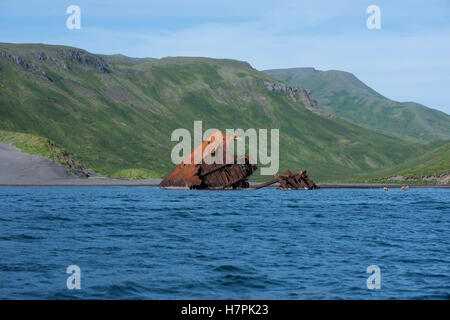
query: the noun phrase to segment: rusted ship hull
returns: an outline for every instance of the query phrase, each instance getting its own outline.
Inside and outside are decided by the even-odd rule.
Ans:
[[[180,164],[168,175],[163,179],[159,185],[160,188],[177,189],[241,189],[249,187],[248,178],[257,168],[256,166],[249,163],[248,158],[246,158],[244,164],[196,164]]]
[[[190,155],[186,157],[163,179],[159,185],[160,188],[173,189],[214,189],[218,190],[231,189],[240,189],[249,188],[248,178],[257,170],[257,165],[250,163],[249,155],[239,156],[234,155],[225,147],[239,137],[235,136],[223,135],[220,131],[217,131],[193,150]],[[317,185],[307,177],[305,170],[294,174],[288,170],[283,174],[276,174],[275,179],[257,186],[253,189],[259,189],[277,183],[281,184],[279,189],[285,190],[318,189]],[[229,159],[231,163],[226,163]]]
[[[240,189],[249,187],[248,181],[248,177],[257,169],[256,165],[250,163],[248,155],[238,156],[234,155],[227,147],[240,137],[232,135],[226,135],[217,130],[194,149],[189,156],[185,157],[162,181],[159,186],[160,188],[195,189]]]

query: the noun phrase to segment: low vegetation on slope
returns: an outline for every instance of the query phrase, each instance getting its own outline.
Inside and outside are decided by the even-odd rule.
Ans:
[[[450,142],[446,142],[445,144],[439,146],[440,143],[437,144],[438,146],[420,156],[411,159],[402,164],[399,169],[401,169],[399,173],[407,177],[415,177],[438,176],[450,173]]]
[[[417,183],[427,183],[450,184],[450,141],[444,142],[446,141],[430,144],[433,148],[419,156],[407,160],[403,163],[393,168],[386,169],[376,172],[365,174],[359,177],[354,177],[345,181],[350,182],[362,182]]]
[[[80,49],[61,46],[0,44],[0,129],[27,133],[48,138],[61,146],[87,167],[110,177],[160,177],[174,168],[170,158],[171,150],[175,143],[170,140],[172,130],[183,127],[192,132],[194,120],[203,120],[203,128],[217,128],[223,130],[227,128],[280,128],[280,171],[306,169],[312,179],[320,181],[342,178],[395,166],[429,148],[374,132],[340,119],[335,119],[315,113],[305,107],[307,93],[272,78],[252,68],[248,63],[224,59],[191,58],[133,59],[120,56],[98,56]],[[255,177],[267,181],[267,177]]]
[[[0,142],[12,145],[26,153],[44,156],[66,167],[68,171],[80,177],[87,177],[94,173],[93,172],[85,168],[68,153],[56,144],[48,139],[28,134],[20,133],[16,132],[0,131]]]
[[[337,116],[362,126],[377,130],[381,132],[413,141],[422,142],[429,142],[450,139],[450,115],[440,111],[428,108],[417,103],[409,102],[402,103],[393,101],[381,95],[363,83],[352,74],[347,72],[333,70],[325,71],[319,71],[312,68],[293,68],[291,69],[277,69],[263,71],[269,75],[295,85],[299,85],[310,90],[321,106]]]

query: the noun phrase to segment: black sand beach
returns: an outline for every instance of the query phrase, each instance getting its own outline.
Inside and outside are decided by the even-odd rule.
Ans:
[[[67,172],[65,167],[42,156],[28,154],[8,144],[0,143],[0,186],[156,186],[160,183],[161,179],[133,180],[111,179],[99,177],[93,177],[81,179]],[[335,184],[326,183],[318,184],[321,188],[381,188],[385,187],[392,188],[400,188],[401,184]],[[412,184],[409,188],[450,188],[450,185]],[[255,186],[260,183],[251,182],[250,185]],[[277,187],[276,183],[270,187]]]

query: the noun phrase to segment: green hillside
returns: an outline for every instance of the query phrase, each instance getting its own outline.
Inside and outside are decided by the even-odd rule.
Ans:
[[[450,183],[450,142],[437,142],[430,145],[433,148],[416,157],[407,160],[403,163],[392,168],[385,169],[356,177],[346,180],[349,182],[386,182],[431,183],[437,183],[435,182],[446,184]]]
[[[439,176],[450,173],[450,142],[447,142],[417,157],[408,160],[393,171],[405,177],[410,177],[417,178],[431,176]]]
[[[193,120],[203,120],[203,128],[280,128],[280,171],[306,169],[312,178],[319,181],[333,180],[395,166],[431,148],[373,132],[340,119],[325,117],[312,112],[305,107],[310,98],[305,92],[289,86],[254,69],[246,62],[222,59],[194,58],[135,59],[122,56],[100,56],[75,48],[60,46],[0,44],[0,130],[29,133],[52,140],[66,150],[85,167],[109,176],[151,177],[165,174],[173,168],[170,158],[170,152],[175,143],[170,141],[171,132],[178,127],[193,130]]]
[[[347,72],[333,70],[327,71],[319,71],[312,68],[295,68],[291,69],[284,69],[266,70],[265,73],[273,77],[310,90],[312,95],[318,100],[319,104],[337,116],[362,126],[380,131],[384,133],[418,142],[426,142],[450,139],[450,116],[440,111],[428,108],[422,105],[411,102],[400,103],[388,99],[367,86],[352,74]]]
[[[94,174],[90,169],[85,168],[66,151],[64,149],[48,139],[29,134],[4,131],[0,130],[0,142],[3,143],[10,144],[23,151],[29,154],[40,155],[50,159],[66,167],[67,171],[72,173],[81,178],[86,178]]]

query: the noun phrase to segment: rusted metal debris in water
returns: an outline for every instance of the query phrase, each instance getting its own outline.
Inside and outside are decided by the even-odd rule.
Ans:
[[[248,178],[257,170],[257,165],[251,164],[248,154],[238,156],[227,154],[232,149],[225,146],[232,143],[240,137],[222,134],[219,129],[199,145],[179,164],[159,183],[159,188],[174,189],[240,189],[249,188]],[[253,189],[258,189],[276,183],[280,184],[279,189],[287,190],[294,189],[318,189],[314,182],[308,178],[305,171],[293,174],[289,170],[284,174],[276,174],[275,179],[257,186]],[[216,152],[218,156],[222,155],[222,163],[215,163]],[[232,163],[227,163],[226,159],[233,159]]]
[[[292,173],[289,169],[283,174],[275,174],[275,179],[259,185],[255,186],[254,189],[258,189],[269,186],[276,183],[280,183],[278,189],[285,190],[296,190],[307,189],[305,190],[320,189],[313,181],[309,179],[305,171],[300,171],[297,173]]]

